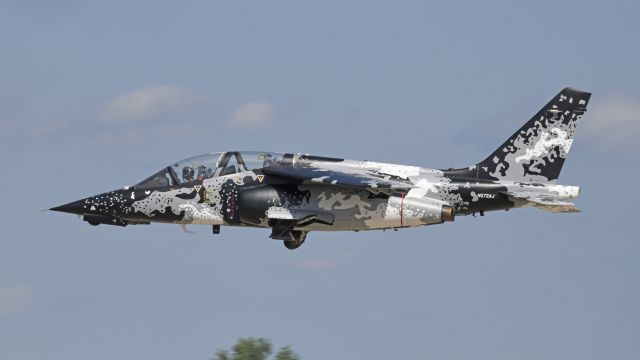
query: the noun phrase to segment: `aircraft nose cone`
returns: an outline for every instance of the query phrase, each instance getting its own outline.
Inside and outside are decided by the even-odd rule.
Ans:
[[[82,199],[80,200],[74,201],[66,204],[51,208],[48,210],[62,212],[81,215],[87,212],[85,208],[86,204],[86,199]]]

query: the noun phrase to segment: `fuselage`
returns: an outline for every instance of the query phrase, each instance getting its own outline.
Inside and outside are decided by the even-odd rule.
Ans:
[[[185,166],[176,162],[174,171],[170,165],[165,173],[161,172],[136,185],[86,198],[66,205],[68,211],[83,215],[88,222],[121,225],[158,222],[163,223],[265,227],[273,227],[273,221],[297,221],[294,229],[305,231],[325,231],[385,229],[437,224],[453,220],[455,216],[499,210],[506,210],[527,204],[508,195],[514,191],[547,194],[569,199],[577,196],[578,188],[555,185],[486,180],[463,176],[458,172],[368,161],[359,161],[294,154],[281,154],[266,152],[226,152],[201,157]],[[264,166],[273,167],[273,163],[266,164],[267,157],[272,161],[279,161],[285,166],[327,166],[348,173],[370,173],[406,185],[407,190],[363,188],[324,182],[322,177],[296,182],[264,171]],[[259,153],[263,163],[258,166],[248,166],[247,154]],[[188,174],[187,167],[194,170],[191,178]],[[194,176],[198,170],[205,175]],[[232,160],[236,167],[229,170]],[[179,179],[180,170],[185,177]]]

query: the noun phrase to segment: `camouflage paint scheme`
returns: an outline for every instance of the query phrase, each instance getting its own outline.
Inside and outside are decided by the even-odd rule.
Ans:
[[[442,170],[367,161],[358,161],[298,154],[283,154],[268,152],[241,152],[235,151],[198,156],[171,165],[136,185],[90,197],[51,209],[80,215],[92,225],[107,224],[124,226],[135,224],[163,223],[212,225],[216,234],[220,225],[265,227],[272,229],[271,238],[283,240],[287,248],[294,249],[303,243],[309,231],[351,231],[398,228],[437,224],[454,220],[455,215],[465,215],[532,205],[551,212],[574,212],[579,210],[569,201],[579,195],[579,187],[558,185],[556,181],[571,147],[578,123],[585,111],[591,94],[566,87],[530,120],[484,161],[466,168]]]

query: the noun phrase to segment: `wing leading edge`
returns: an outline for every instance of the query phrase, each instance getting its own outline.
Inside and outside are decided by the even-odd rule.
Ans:
[[[309,184],[323,184],[365,189],[375,192],[402,191],[407,191],[414,187],[411,183],[396,180],[384,175],[369,171],[359,171],[348,169],[325,168],[312,166],[274,166],[261,169],[264,174],[278,176],[297,180]]]

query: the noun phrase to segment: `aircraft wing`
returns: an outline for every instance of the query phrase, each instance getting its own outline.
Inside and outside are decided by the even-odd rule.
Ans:
[[[553,212],[580,212],[580,211],[575,205],[575,204],[557,196],[536,194],[525,192],[505,192],[505,194],[516,199],[528,201],[527,202],[531,205],[546,211]]]
[[[410,183],[393,179],[388,175],[378,173],[374,171],[310,166],[277,166],[267,167],[262,169],[263,173],[267,175],[273,175],[293,179],[310,184],[324,184],[366,189],[374,192],[387,191],[407,191],[415,186]]]

